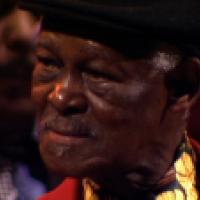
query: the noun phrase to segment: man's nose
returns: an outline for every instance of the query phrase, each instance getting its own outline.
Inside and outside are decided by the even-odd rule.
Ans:
[[[87,103],[87,99],[84,93],[84,90],[80,82],[78,80],[78,82],[70,80],[66,81],[63,81],[59,83],[56,84],[53,90],[48,96],[48,101],[61,113],[65,115],[79,114],[82,113],[86,112],[88,107]]]

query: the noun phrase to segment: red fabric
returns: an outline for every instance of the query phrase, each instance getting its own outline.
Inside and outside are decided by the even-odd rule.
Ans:
[[[191,143],[196,153],[198,158],[200,158],[200,145],[199,141],[198,141],[194,139],[190,138]]]
[[[41,200],[80,200],[81,198],[81,181],[77,180],[79,179],[74,179],[71,178],[67,179],[60,185],[54,190],[48,193],[40,198],[38,199]]]

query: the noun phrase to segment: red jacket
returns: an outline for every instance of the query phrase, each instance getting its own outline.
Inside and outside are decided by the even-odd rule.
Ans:
[[[81,196],[81,181],[80,181],[76,179],[68,178],[60,185],[57,188],[50,192],[45,195],[38,200],[78,200],[82,199]]]

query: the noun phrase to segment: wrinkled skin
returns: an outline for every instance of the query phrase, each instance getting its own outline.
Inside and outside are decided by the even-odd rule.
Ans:
[[[88,176],[100,182],[107,177],[107,184],[111,179],[126,178],[130,180],[133,187],[146,187],[158,181],[163,175],[172,163],[175,151],[182,138],[185,127],[185,119],[184,114],[188,108],[188,95],[176,100],[176,104],[169,104],[170,95],[165,83],[165,75],[177,65],[178,57],[172,55],[178,54],[176,49],[168,46],[162,46],[151,51],[148,57],[137,59],[128,59],[123,54],[96,42],[71,36],[63,33],[42,32],[37,49],[38,61],[33,74],[32,96],[38,110],[38,121],[40,128],[40,147],[43,158],[50,169],[68,176],[84,177]]]
[[[33,51],[40,28],[39,19],[28,12],[17,9],[15,9],[6,16],[0,19],[0,121],[1,139],[0,152],[1,156],[17,158],[18,154],[24,153],[23,147],[27,140],[33,128],[34,118],[34,112],[33,105],[30,100],[30,81],[33,64]]]

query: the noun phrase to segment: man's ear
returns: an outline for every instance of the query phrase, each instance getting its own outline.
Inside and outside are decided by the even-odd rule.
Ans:
[[[167,74],[166,79],[166,83],[169,93],[170,98],[176,100],[186,95],[189,96],[190,100],[194,100],[197,94],[200,87],[200,58],[195,57],[191,57],[189,58],[184,60],[180,62],[178,66],[172,71]]]

